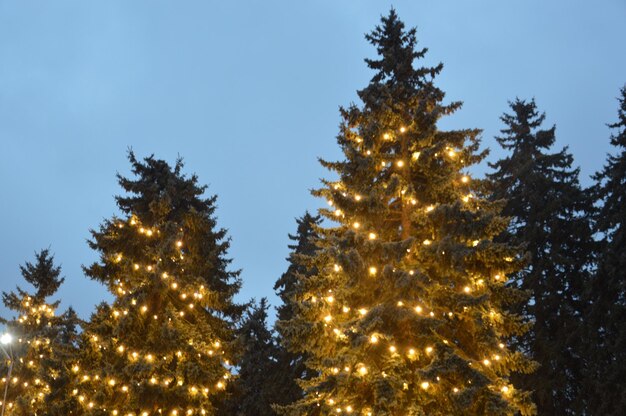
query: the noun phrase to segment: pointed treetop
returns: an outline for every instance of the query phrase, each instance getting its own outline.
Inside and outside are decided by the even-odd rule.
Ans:
[[[618,119],[620,120],[615,123],[609,124],[609,128],[618,129],[618,133],[611,136],[611,143],[613,146],[626,148],[626,84],[621,90],[621,97],[618,98],[620,105],[618,112]]]
[[[182,172],[184,165],[182,159],[178,158],[173,168],[165,160],[157,159],[153,155],[146,157],[141,161],[136,158],[134,153],[131,149],[128,153],[128,158],[132,166],[131,170],[138,179],[134,180],[117,174],[119,184],[129,195],[116,197],[117,204],[122,211],[128,214],[133,213],[141,215],[147,221],[155,220],[165,215],[175,218],[192,208],[199,212],[212,212],[214,208],[212,205],[215,198],[204,199],[198,198],[206,191],[206,186],[199,186],[197,176],[186,177]]]
[[[540,148],[547,149],[553,145],[555,140],[555,126],[547,130],[533,131],[542,125],[545,119],[545,113],[539,113],[534,98],[528,101],[517,98],[508,104],[513,111],[513,114],[503,114],[500,119],[508,126],[500,131],[507,136],[495,138],[504,149],[511,149],[518,146],[517,140],[522,140],[521,148],[531,148],[534,152]]]
[[[49,253],[49,249],[43,249],[35,254],[35,263],[26,262],[24,266],[20,266],[21,273],[24,279],[29,283],[34,286],[37,291],[35,296],[43,300],[47,297],[55,293],[64,281],[64,278],[60,277],[61,268],[54,265],[54,256]]]

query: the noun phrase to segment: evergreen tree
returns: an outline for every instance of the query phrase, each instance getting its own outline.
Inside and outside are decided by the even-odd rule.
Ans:
[[[320,228],[316,252],[310,260],[316,271],[294,294],[294,318],[278,323],[290,351],[307,353],[307,364],[317,375],[302,383],[306,395],[295,404],[281,408],[282,414],[297,415],[357,414],[362,415],[496,415],[533,414],[534,409],[527,393],[514,387],[508,379],[511,372],[532,370],[532,362],[507,345],[509,337],[523,333],[529,325],[507,309],[523,296],[517,289],[504,286],[504,276],[522,267],[517,247],[492,240],[507,227],[495,204],[476,195],[481,181],[472,181],[463,171],[484,158],[484,152],[478,152],[478,130],[441,131],[437,127],[438,119],[457,110],[461,103],[442,104],[444,93],[433,84],[443,66],[414,68],[414,60],[424,58],[426,51],[416,49],[416,29],[405,30],[394,9],[366,39],[376,47],[380,59],[365,61],[376,72],[369,85],[358,93],[363,105],[341,110],[343,120],[337,140],[346,159],[336,162],[321,161],[323,165],[338,174],[338,180],[325,180],[315,195],[327,199],[332,208],[319,211],[324,217],[335,220],[338,225]]]
[[[277,320],[287,322],[293,318],[293,308],[294,296],[307,278],[317,272],[307,267],[307,261],[316,251],[315,241],[317,234],[316,229],[321,221],[321,217],[312,215],[308,211],[300,218],[296,219],[297,225],[297,231],[295,235],[289,234],[289,239],[295,243],[288,246],[291,251],[287,259],[289,265],[285,273],[276,281],[274,288],[283,303],[277,309]],[[302,397],[302,390],[295,380],[310,378],[305,364],[306,358],[304,354],[291,352],[282,346],[282,330],[277,326],[277,336],[279,347],[275,380],[277,387],[282,393],[275,404],[283,405],[292,403]]]
[[[554,153],[549,153],[555,142],[555,127],[541,129],[546,115],[538,112],[535,102],[517,99],[509,104],[513,114],[504,114],[501,118],[506,126],[496,140],[510,154],[490,166],[495,170],[489,176],[493,183],[493,199],[506,201],[502,213],[511,219],[511,224],[504,238],[519,244],[525,244],[529,257],[525,268],[510,276],[512,284],[531,294],[530,300],[519,305],[520,313],[534,320],[533,329],[517,340],[521,348],[529,353],[540,366],[536,372],[520,377],[520,386],[534,390],[534,398],[539,414],[546,415],[581,414],[579,407],[582,353],[581,339],[584,292],[592,262],[593,242],[588,212],[589,199],[581,188],[578,179],[580,170],[572,168],[573,158],[566,148]]]
[[[59,302],[48,303],[47,299],[55,293],[64,280],[60,275],[62,269],[54,264],[54,256],[46,248],[36,254],[34,263],[27,262],[20,268],[23,278],[35,288],[35,292],[31,293],[18,287],[15,292],[3,293],[3,302],[7,309],[15,312],[18,316],[11,319],[1,319],[13,340],[5,348],[9,355],[0,365],[0,374],[7,374],[12,361],[11,375],[1,379],[2,392],[6,391],[5,415],[46,415],[45,397],[51,390],[51,378],[45,364],[53,354],[58,321],[54,314]]]
[[[216,197],[202,198],[206,187],[197,185],[197,176],[186,177],[182,172],[183,164],[179,159],[173,168],[163,161],[150,156],[139,162],[131,151],[129,156],[135,180],[118,175],[119,184],[127,194],[115,198],[124,217],[105,220],[99,230],[93,231],[90,246],[100,254],[100,260],[85,269],[87,276],[104,284],[115,298],[111,305],[103,304],[98,307],[81,335],[81,359],[73,364],[76,394],[86,415],[213,415],[216,402],[221,400],[230,375],[229,369],[235,352],[233,347],[234,325],[242,313],[242,307],[232,302],[240,286],[239,272],[228,271],[230,260],[225,257],[229,244],[225,230],[217,228],[214,214]]]
[[[54,340],[52,342],[52,354],[42,363],[46,373],[44,378],[50,386],[50,391],[46,396],[44,405],[46,416],[64,416],[75,414],[79,408],[79,404],[76,398],[72,393],[72,364],[76,359],[78,355],[78,327],[81,322],[74,309],[71,306],[64,314],[59,317],[57,329]]]
[[[587,376],[586,385],[589,415],[615,416],[626,414],[626,303],[626,86],[621,89],[620,106],[618,113],[618,121],[608,126],[616,130],[611,137],[611,144],[616,147],[617,153],[609,156],[603,169],[595,175],[594,195],[599,205],[595,213],[595,228],[602,238],[599,244],[597,264],[597,272],[590,290],[590,304],[589,319],[591,331],[587,344],[592,347],[589,352],[590,366]]]
[[[268,306],[266,298],[262,298],[259,304],[253,303],[238,332],[239,341],[242,347],[242,354],[239,367],[239,375],[234,387],[235,393],[229,413],[238,416],[272,416],[276,415],[271,406],[276,401],[282,393],[277,387],[275,383],[277,349],[273,335],[267,326],[267,314]]]

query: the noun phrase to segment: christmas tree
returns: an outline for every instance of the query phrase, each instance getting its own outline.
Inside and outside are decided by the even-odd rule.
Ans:
[[[589,415],[615,416],[626,414],[626,326],[626,248],[626,205],[625,201],[626,189],[626,87],[622,87],[617,122],[610,125],[615,132],[611,138],[611,143],[616,149],[616,154],[609,156],[603,169],[594,176],[595,182],[593,192],[598,204],[595,214],[595,227],[600,236],[597,264],[597,272],[590,291],[590,309],[588,314],[590,334],[586,344],[590,347],[588,355],[590,362],[586,378],[587,384],[586,389]]]
[[[295,235],[289,234],[288,238],[294,242],[288,246],[291,251],[287,259],[289,265],[285,273],[276,281],[274,288],[283,303],[277,309],[277,316],[278,322],[288,322],[294,317],[294,298],[307,278],[317,272],[307,267],[316,250],[315,241],[317,237],[316,229],[321,221],[321,217],[312,215],[307,211],[303,216],[297,219],[297,231]],[[293,352],[282,346],[284,329],[277,325],[277,339],[279,347],[277,362],[276,381],[282,393],[275,404],[283,405],[291,403],[301,398],[303,393],[296,380],[309,378],[310,375],[306,367],[306,355]]]
[[[253,302],[245,317],[241,326],[238,331],[238,340],[241,345],[242,353],[238,368],[238,377],[234,384],[234,394],[231,400],[231,404],[226,412],[220,413],[241,416],[253,415],[258,416],[272,416],[276,415],[271,406],[278,400],[283,393],[275,379],[277,349],[273,335],[267,326],[267,311],[269,307],[266,298],[262,298],[259,303]]]
[[[466,169],[484,159],[485,152],[479,152],[478,129],[442,131],[437,128],[438,120],[460,108],[461,103],[443,104],[444,93],[433,83],[442,66],[414,68],[414,61],[423,59],[427,49],[416,49],[416,29],[406,30],[393,9],[366,39],[376,47],[380,59],[365,60],[375,73],[369,85],[358,93],[363,105],[341,110],[343,120],[337,140],[346,159],[336,162],[321,161],[323,165],[338,175],[338,180],[325,180],[315,195],[326,199],[330,207],[320,213],[337,224],[320,229],[316,252],[309,265],[317,271],[302,284],[295,295],[293,318],[280,323],[289,350],[307,354],[307,364],[317,376],[301,382],[306,394],[301,400],[280,410],[287,415],[355,414],[360,415],[527,415],[535,413],[528,393],[514,387],[508,378],[512,372],[532,370],[533,364],[520,352],[510,348],[509,338],[526,332],[528,323],[508,310],[524,296],[518,290],[505,285],[507,275],[519,270],[523,262],[518,248],[493,239],[505,230],[508,222],[499,215],[499,205],[479,197],[484,184],[467,176]]]
[[[48,298],[56,293],[64,278],[60,277],[61,269],[54,264],[54,258],[46,248],[37,253],[34,263],[26,262],[24,266],[19,266],[24,279],[35,288],[35,292],[31,293],[18,287],[15,292],[3,293],[3,302],[7,309],[15,312],[18,316],[11,319],[0,319],[6,326],[7,334],[2,346],[6,356],[0,367],[0,373],[8,375],[2,378],[0,385],[6,399],[3,407],[5,415],[48,415],[44,399],[51,391],[50,383],[55,376],[54,372],[50,374],[46,364],[51,360],[55,346],[55,340],[60,320],[54,316],[59,302],[48,303]]]
[[[507,200],[502,213],[512,219],[508,232],[503,238],[526,246],[530,258],[524,269],[510,276],[513,284],[532,294],[530,300],[519,305],[519,312],[534,320],[533,329],[517,340],[521,348],[530,352],[532,359],[539,363],[538,371],[520,378],[521,386],[534,390],[534,398],[539,414],[554,415],[580,414],[580,397],[583,348],[581,335],[583,330],[584,290],[589,281],[593,250],[591,225],[588,214],[590,201],[578,182],[579,170],[572,168],[573,158],[566,148],[556,153],[548,153],[555,143],[555,127],[541,129],[545,115],[538,112],[535,102],[517,99],[509,104],[513,113],[501,116],[505,126],[497,142],[511,153],[490,166],[495,170],[488,176],[494,181],[493,198]]]
[[[75,380],[74,392],[85,414],[137,416],[166,415],[214,415],[215,403],[221,401],[229,379],[233,356],[233,324],[241,315],[242,307],[232,301],[240,286],[238,272],[228,270],[230,260],[225,257],[229,244],[225,229],[217,228],[214,214],[216,197],[203,198],[206,187],[198,185],[196,176],[187,177],[182,173],[183,163],[179,159],[174,167],[151,156],[139,161],[131,151],[129,157],[135,179],[118,176],[119,183],[126,194],[115,198],[123,217],[105,220],[98,230],[92,231],[91,247],[99,253],[101,260],[84,269],[88,276],[104,284],[115,298],[111,304],[102,304],[96,310],[81,336],[81,357],[73,365]]]

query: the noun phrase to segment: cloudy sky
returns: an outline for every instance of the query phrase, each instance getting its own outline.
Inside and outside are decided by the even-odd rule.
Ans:
[[[371,76],[362,60],[375,54],[363,37],[392,6],[388,1],[341,0],[313,1],[58,1],[0,0],[0,290],[11,290],[20,280],[18,265],[33,258],[33,251],[50,246],[67,279],[59,294],[63,307],[72,305],[86,318],[96,303],[108,298],[104,288],[82,276],[81,267],[97,258],[86,245],[88,230],[116,212],[113,196],[119,192],[114,173],[129,173],[126,152],[131,146],[140,157],[151,154],[173,162],[178,154],[186,160],[186,172],[193,172],[219,196],[218,224],[230,230],[234,267],[243,269],[244,287],[239,299],[266,296],[275,304],[272,285],[286,267],[288,233],[295,230],[294,218],[320,205],[309,193],[326,173],[318,166],[317,157],[340,158],[335,138],[339,121],[338,107],[356,101],[355,91],[365,86]],[[622,53],[626,32],[626,3],[622,0],[500,1],[399,0],[392,3],[408,26],[417,26],[420,45],[430,48],[426,64],[445,63],[439,84],[450,100],[464,100],[463,109],[442,123],[442,128],[482,127],[484,146],[492,148],[492,160],[500,154],[494,140],[509,99],[535,97],[539,108],[547,113],[547,124],[557,124],[558,147],[569,146],[581,168],[583,184],[602,165],[609,148],[607,124],[616,120],[618,90],[626,83],[626,54]]]

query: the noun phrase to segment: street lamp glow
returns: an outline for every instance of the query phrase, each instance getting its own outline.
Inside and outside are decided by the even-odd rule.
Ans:
[[[7,345],[11,343],[13,339],[12,340],[12,336],[8,333],[5,333],[0,336],[0,343]]]

